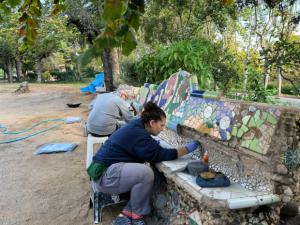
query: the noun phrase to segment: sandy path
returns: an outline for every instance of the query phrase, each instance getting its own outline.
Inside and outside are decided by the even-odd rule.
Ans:
[[[86,144],[86,139],[82,133],[82,128],[80,123],[74,124],[65,124],[60,127],[37,136],[28,139],[13,143],[0,145],[0,225],[7,225],[19,224],[26,225],[63,225],[68,224],[77,225],[93,224],[91,211],[88,206],[89,202],[88,193],[89,195],[88,181],[85,170]],[[19,85],[0,84],[0,123],[5,125],[11,130],[18,130],[26,128],[37,122],[45,119],[64,118],[68,116],[79,116],[85,120],[87,115],[87,107],[93,96],[81,94],[78,87],[62,85],[36,85],[30,84],[30,93],[18,95],[12,93]],[[33,153],[37,147],[45,143],[60,142],[71,142],[80,144],[73,153],[65,153],[33,156]],[[79,108],[73,109],[67,107],[65,103],[73,103],[75,102],[81,102],[82,104]],[[0,140],[9,138],[0,134]]]

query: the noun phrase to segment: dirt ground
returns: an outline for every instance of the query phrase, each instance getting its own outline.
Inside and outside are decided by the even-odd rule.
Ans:
[[[82,123],[64,124],[57,128],[27,139],[7,144],[0,144],[0,225],[7,225],[82,225],[93,224],[92,211],[89,207],[89,181],[85,170],[86,156],[86,137],[83,137]],[[18,95],[12,92],[20,85],[16,84],[0,84],[0,124],[7,126],[10,131],[15,131],[27,128],[38,122],[48,119],[65,118],[69,116],[79,116],[85,122],[88,113],[87,109],[89,102],[93,99],[94,95],[85,95],[80,92],[79,86],[65,85],[45,85],[29,84],[30,92]],[[68,153],[33,155],[34,151],[44,143],[71,142],[79,145],[73,152]],[[104,213],[103,225],[110,224],[112,219],[119,211],[107,209]],[[19,135],[0,135],[0,141],[15,138]],[[82,102],[79,108],[68,108],[65,103],[77,103]],[[32,130],[37,131],[53,124],[47,124]]]

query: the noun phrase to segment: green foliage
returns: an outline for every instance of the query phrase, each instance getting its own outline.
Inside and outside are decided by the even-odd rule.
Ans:
[[[299,81],[296,85],[298,88],[298,90],[295,90],[295,87],[293,85],[286,83],[283,84],[281,88],[281,92],[282,94],[293,95],[298,95],[300,90],[300,85]],[[268,89],[276,89],[276,84],[271,83],[269,84],[268,85]]]
[[[176,72],[180,69],[185,70],[193,74],[197,75],[200,85],[203,89],[212,77],[212,69],[211,62],[215,56],[215,46],[211,43],[204,39],[199,40],[187,41],[181,41],[172,43],[169,47],[159,47],[154,53],[143,56],[139,62],[138,62],[136,67],[140,75],[148,78],[150,82],[161,81],[168,78],[172,74]]]
[[[86,65],[94,58],[99,57],[105,48],[121,47],[122,52],[124,55],[128,55],[136,48],[137,44],[137,40],[136,33],[139,28],[139,18],[141,14],[144,10],[144,0],[113,0],[115,1],[104,0],[103,2],[89,1],[90,4],[96,8],[103,8],[102,13],[98,14],[99,10],[94,12],[94,15],[96,15],[98,21],[102,21],[102,26],[101,33],[97,32],[97,36],[93,38],[93,43],[88,50],[83,53],[80,57],[78,62],[82,65]]]
[[[49,71],[44,71],[46,72],[42,73],[42,81],[46,82],[44,81],[50,81],[52,77]]]
[[[121,61],[120,67],[123,81],[124,80],[127,83],[134,86],[140,86],[144,84],[146,80],[146,77],[142,76],[139,75],[136,66],[136,60],[133,59],[129,57],[128,57]]]
[[[212,89],[213,79],[220,84],[220,89],[228,89],[231,80],[237,76],[237,70],[234,68],[235,62],[231,57],[222,50],[219,44],[215,44],[205,39],[198,39],[198,40],[174,42],[167,47],[157,47],[151,54],[146,54],[136,61],[130,60],[123,61],[122,66],[122,74],[129,80],[134,80],[140,83],[142,83],[148,80],[152,83],[159,83],[163,80],[168,78],[172,74],[181,69],[189,72],[197,76],[201,89]],[[227,54],[227,58],[223,56]]]
[[[284,81],[288,81],[290,85],[285,85],[281,88],[281,92],[285,94],[290,94],[299,95],[299,85],[296,84],[297,80],[299,80],[300,76],[299,68],[300,66],[300,36],[291,36],[287,39],[281,39],[277,41],[266,50],[268,54],[268,59],[270,64],[271,72],[276,76],[281,76]]]
[[[234,17],[235,11],[233,5],[229,4],[228,5],[219,0],[209,0],[211,1],[200,0],[196,1],[192,0],[165,0],[163,1],[151,1],[146,4],[146,11],[141,23],[144,31],[143,35],[145,40],[148,44],[159,43],[167,43],[182,40],[189,40],[192,38],[196,38],[203,34],[207,37],[211,35],[207,32],[207,28],[213,27],[222,32],[226,26],[227,19],[230,17]]]
[[[116,1],[105,1],[104,4],[104,11],[102,15],[102,18],[108,23],[120,18],[125,12],[128,6],[128,1],[118,1],[114,0]]]
[[[84,68],[81,72],[81,77],[84,78],[94,78],[96,73],[97,73],[94,69],[90,67],[88,67]]]
[[[272,89],[265,89],[262,81],[262,77],[263,75],[256,72],[257,71],[250,70],[249,73],[249,78],[250,88],[253,92],[248,95],[248,98],[253,101],[257,102],[261,102],[270,103],[271,99],[267,97],[274,95],[276,92],[276,90]]]
[[[76,71],[71,70],[69,71],[64,72],[60,72],[57,70],[53,70],[55,71],[51,71],[50,74],[52,75],[55,80],[60,81],[66,82],[70,82],[79,81],[76,78]]]
[[[224,94],[226,94],[232,87],[236,88],[240,81],[241,80],[239,74],[238,70],[239,70],[238,66],[240,63],[237,59],[225,51],[222,51],[222,55],[220,52],[219,56],[220,54],[219,60],[215,60],[213,64],[213,68],[212,72],[214,80],[215,83],[218,88],[221,89]]]

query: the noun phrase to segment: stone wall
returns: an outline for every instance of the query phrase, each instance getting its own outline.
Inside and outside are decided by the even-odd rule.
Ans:
[[[187,192],[186,189],[170,179],[167,179],[167,183],[161,186],[160,190],[156,192],[153,198],[153,204],[154,208],[152,216],[155,224],[162,225],[236,225],[278,225],[279,217],[276,210],[272,210],[268,207],[263,206],[254,209],[252,208],[240,210],[235,210],[235,211],[223,208],[216,201],[214,207],[210,205],[205,204],[205,199],[202,199],[202,204],[200,204],[196,197]]]

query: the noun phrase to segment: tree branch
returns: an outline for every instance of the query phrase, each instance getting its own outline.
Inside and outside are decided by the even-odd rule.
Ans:
[[[279,69],[280,74],[284,80],[285,80],[289,81],[294,88],[296,92],[297,96],[299,94],[299,90],[296,85],[295,85],[293,80],[284,76],[283,73],[283,72],[287,72],[281,67]]]

